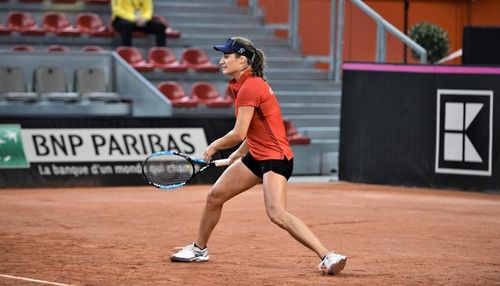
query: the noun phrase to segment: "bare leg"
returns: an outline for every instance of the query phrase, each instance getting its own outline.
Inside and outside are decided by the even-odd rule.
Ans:
[[[286,196],[286,187],[287,183],[286,178],[271,171],[264,173],[263,183],[265,204],[268,215],[272,222],[273,222],[290,233],[295,239],[308,248],[312,250],[321,258],[325,256],[329,251],[309,228],[298,218],[289,213],[286,209],[287,205]]]
[[[222,207],[225,202],[237,195],[260,183],[261,179],[256,176],[239,160],[234,163],[223,173],[212,187],[208,194],[205,206],[202,215],[199,227],[198,234],[196,241],[196,245],[202,248],[205,247],[213,230],[217,224],[221,216]]]

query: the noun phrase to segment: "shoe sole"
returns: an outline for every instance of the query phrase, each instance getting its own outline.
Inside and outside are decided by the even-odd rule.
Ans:
[[[332,275],[336,275],[341,272],[344,268],[347,261],[347,258],[344,258],[339,261],[339,262],[332,264],[330,268],[328,270],[328,274]]]
[[[171,261],[174,262],[208,262],[209,260],[209,258],[207,257],[199,257],[191,259],[186,258],[170,257]]]

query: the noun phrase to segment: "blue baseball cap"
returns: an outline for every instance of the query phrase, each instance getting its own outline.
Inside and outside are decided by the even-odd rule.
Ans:
[[[253,60],[254,54],[254,53],[250,51],[245,47],[238,43],[236,40],[230,38],[228,39],[227,39],[225,43],[221,45],[217,45],[213,46],[214,50],[228,54],[235,53],[242,55],[251,60]]]

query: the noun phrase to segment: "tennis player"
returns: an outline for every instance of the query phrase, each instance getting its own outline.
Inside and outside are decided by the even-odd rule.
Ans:
[[[231,164],[223,173],[209,191],[201,219],[196,241],[189,245],[178,249],[171,256],[171,261],[184,262],[200,262],[209,260],[207,244],[213,230],[219,221],[223,205],[226,201],[262,182],[266,210],[270,220],[290,233],[290,235],[302,244],[316,253],[320,258],[319,271],[333,275],[339,273],[344,267],[347,260],[346,256],[329,251],[306,225],[299,219],[288,212],[286,206],[287,180],[291,177],[293,166],[293,152],[288,142],[278,101],[272,90],[264,78],[264,54],[260,49],[256,49],[250,40],[239,37],[231,37],[224,44],[215,46],[214,49],[223,53],[220,63],[223,74],[230,76],[229,87],[235,100],[236,123],[233,129],[225,135],[211,143],[204,151],[204,159],[209,160],[218,151],[234,147],[241,143],[237,150],[229,156]]]

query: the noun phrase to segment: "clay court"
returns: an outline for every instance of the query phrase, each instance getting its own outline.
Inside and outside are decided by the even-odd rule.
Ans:
[[[349,256],[344,272],[337,276],[322,276],[315,269],[320,260],[266,218],[261,188],[255,188],[235,198],[225,206],[222,218],[209,243],[211,261],[207,263],[186,264],[169,262],[168,257],[172,248],[190,243],[194,238],[208,186],[189,186],[173,191],[159,191],[150,187],[43,189],[3,189],[0,193],[0,285],[271,285],[500,285],[500,195],[492,194],[365,185],[334,182],[317,184],[307,183],[291,183],[288,195],[288,207],[291,212],[305,221],[327,246]],[[37,282],[22,280],[26,278],[41,280]]]

